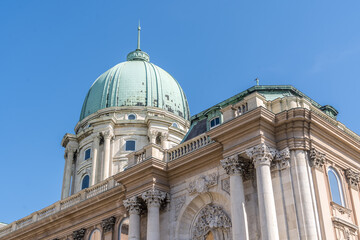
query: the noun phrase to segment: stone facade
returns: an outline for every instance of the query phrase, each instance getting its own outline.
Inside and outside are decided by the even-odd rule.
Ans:
[[[88,116],[76,125],[74,134],[66,134],[62,141],[65,151],[65,165],[61,200],[20,220],[0,228],[0,239],[13,240],[37,239],[82,240],[105,240],[126,239],[137,240],[242,239],[266,240],[289,239],[359,239],[360,209],[359,183],[360,179],[360,138],[336,120],[313,101],[292,87],[270,86],[256,86],[193,117],[191,123],[184,119],[163,109],[141,106],[104,108]],[[128,139],[136,142],[134,151],[125,150]],[[129,114],[136,115],[135,119],[128,119]],[[275,92],[277,98],[266,96]],[[218,116],[217,122],[210,122]]]

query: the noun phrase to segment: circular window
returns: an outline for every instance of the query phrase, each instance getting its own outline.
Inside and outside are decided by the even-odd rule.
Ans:
[[[136,119],[136,115],[134,114],[129,114],[128,116],[128,120],[135,120]]]

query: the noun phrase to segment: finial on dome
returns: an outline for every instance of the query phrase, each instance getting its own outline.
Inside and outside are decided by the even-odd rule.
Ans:
[[[141,30],[140,21],[139,19],[138,30],[138,37],[137,46],[137,50],[140,50],[140,34]]]
[[[149,56],[146,52],[142,51],[141,52],[140,45],[140,32],[141,30],[140,21],[139,19],[138,32],[137,49],[134,51],[130,52],[127,56],[127,60],[130,61],[145,61],[149,62]]]

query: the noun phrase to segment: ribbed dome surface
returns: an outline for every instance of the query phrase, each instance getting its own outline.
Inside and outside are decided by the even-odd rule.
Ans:
[[[121,63],[115,66],[104,73],[93,83],[85,99],[80,116],[80,121],[99,110],[110,107],[123,106],[147,106],[158,107],[173,113],[188,120],[189,118],[189,109],[187,101],[182,89],[176,80],[168,73],[159,67],[149,62],[142,60],[133,60]]]

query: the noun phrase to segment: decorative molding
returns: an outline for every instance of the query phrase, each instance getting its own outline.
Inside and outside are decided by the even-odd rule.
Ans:
[[[239,174],[243,176],[247,174],[249,169],[251,168],[251,163],[249,160],[239,156],[240,155],[236,154],[234,155],[229,157],[225,159],[220,161],[222,166],[225,170],[228,175],[230,175]]]
[[[319,170],[323,171],[323,167],[325,163],[325,159],[326,155],[325,154],[320,152],[314,148],[310,149],[310,166],[313,167],[314,167]]]
[[[221,184],[222,190],[223,190],[230,195],[230,179],[228,178],[224,179],[221,180]]]
[[[86,231],[87,230],[83,228],[76,231],[74,231],[72,235],[74,240],[84,240],[85,235]]]
[[[202,176],[197,179],[196,180],[189,183],[188,187],[188,191],[190,194],[199,193],[199,194],[203,193],[208,192],[210,187],[217,185],[218,181],[217,183],[218,176],[217,173],[213,173],[206,176]]]
[[[185,203],[186,199],[186,195],[182,195],[184,196],[180,196],[174,199],[175,211],[175,220],[177,220],[179,214],[181,209]]]
[[[200,212],[197,218],[197,220],[194,226],[192,239],[199,240],[203,240],[209,232],[210,230],[215,229],[230,229],[231,227],[231,221],[229,217],[228,217],[220,206],[206,205]]]
[[[277,150],[273,148],[269,147],[264,143],[262,143],[256,146],[245,150],[246,154],[253,162],[255,166],[255,168],[260,165],[270,165],[275,156],[276,156]]]
[[[142,211],[142,206],[138,198],[139,197],[132,197],[122,201],[125,207],[131,216],[132,213],[133,214],[140,215]]]
[[[116,220],[116,217],[112,216],[113,217],[110,217],[106,219],[102,220],[102,224],[103,232],[106,232],[113,231]]]
[[[148,207],[161,207],[159,206],[166,202],[165,201],[167,197],[167,193],[160,191],[156,189],[151,189],[151,190],[144,192],[141,196],[142,198],[146,203]]]
[[[346,177],[348,182],[353,189],[357,190],[359,189],[360,173],[358,172],[353,171],[352,169],[348,168],[345,172]]]
[[[282,170],[287,168],[290,167],[290,152],[288,147],[287,147],[280,151],[277,151],[275,157],[275,158],[271,165],[271,169],[274,170]]]

